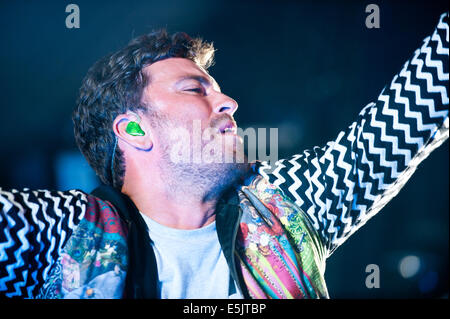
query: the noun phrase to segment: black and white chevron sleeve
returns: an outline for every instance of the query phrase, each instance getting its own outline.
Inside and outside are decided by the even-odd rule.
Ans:
[[[53,264],[57,260],[64,245],[74,229],[82,219],[86,210],[87,200],[85,194],[79,191],[56,191],[24,189],[20,191],[16,190],[4,190],[0,188],[0,296],[12,297],[31,298],[35,297]]]
[[[271,182],[278,186],[296,202],[308,215],[327,249],[329,255],[389,202],[401,189],[422,161],[448,138],[449,130],[448,107],[449,102],[448,91],[449,32],[448,13],[441,15],[438,25],[430,37],[425,38],[422,45],[405,64],[389,85],[384,88],[376,101],[367,105],[359,114],[356,120],[344,131],[340,132],[335,140],[327,143],[325,147],[314,147],[290,158],[278,161],[270,168],[266,162],[259,167],[259,172]]]

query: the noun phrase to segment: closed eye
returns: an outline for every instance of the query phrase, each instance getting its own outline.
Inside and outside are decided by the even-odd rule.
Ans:
[[[183,90],[185,91],[194,92],[198,93],[203,94],[205,93],[203,88],[199,87],[197,88],[192,88]]]

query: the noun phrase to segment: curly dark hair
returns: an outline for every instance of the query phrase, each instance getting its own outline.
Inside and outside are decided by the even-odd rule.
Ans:
[[[206,70],[213,64],[214,54],[213,44],[205,42],[200,38],[192,38],[184,32],[177,32],[170,36],[164,28],[131,40],[127,46],[117,52],[109,54],[98,61],[90,68],[82,84],[73,117],[75,140],[80,150],[103,183],[121,190],[125,171],[125,162],[121,150],[116,147],[116,138],[112,128],[114,119],[119,115],[127,112],[140,110],[149,115],[149,106],[141,101],[143,89],[148,85],[150,80],[144,75],[143,68],[155,62],[174,57],[180,57],[189,59]]]

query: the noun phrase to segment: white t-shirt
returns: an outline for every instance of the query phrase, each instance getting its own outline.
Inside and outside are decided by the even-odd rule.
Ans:
[[[230,275],[229,268],[219,242],[216,229],[216,223],[214,222],[202,228],[193,230],[183,230],[171,228],[158,223],[141,213],[148,227],[157,263],[158,277],[158,294],[161,299],[241,299],[242,297]]]

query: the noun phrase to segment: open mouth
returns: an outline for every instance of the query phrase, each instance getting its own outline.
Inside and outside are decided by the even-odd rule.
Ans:
[[[235,134],[237,133],[237,129],[235,124],[233,122],[229,121],[225,122],[227,123],[222,124],[219,128],[220,133],[223,134],[230,133]]]

